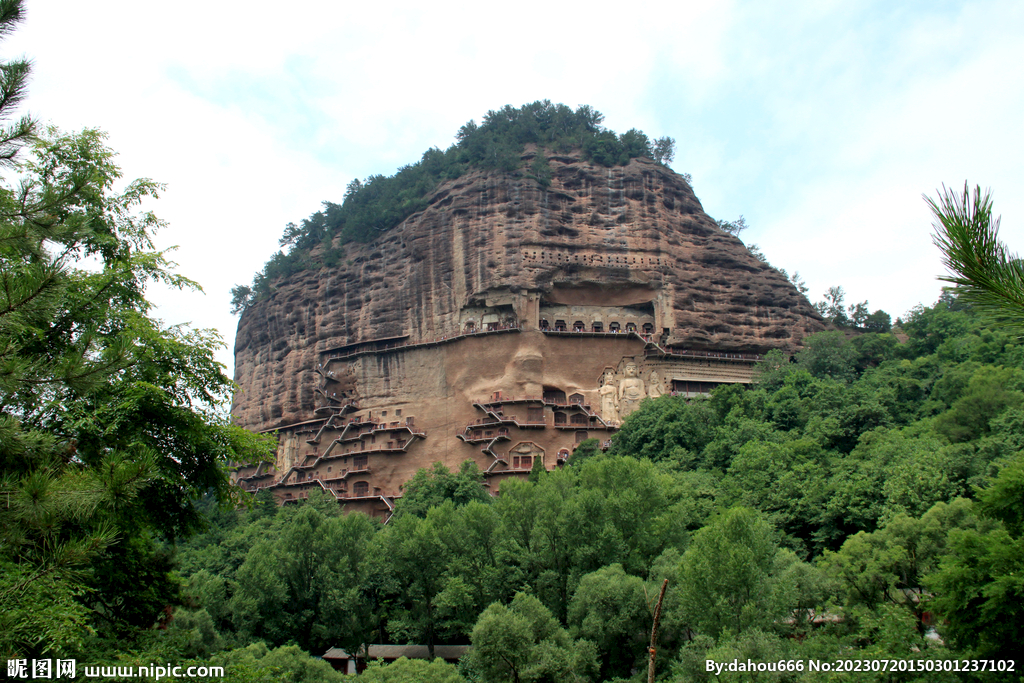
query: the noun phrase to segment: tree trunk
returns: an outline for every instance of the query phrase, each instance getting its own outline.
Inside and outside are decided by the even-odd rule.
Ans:
[[[661,614],[661,607],[668,583],[667,577],[663,583],[655,609],[649,649],[649,658],[648,683],[654,683],[655,679],[655,661],[658,630]]]

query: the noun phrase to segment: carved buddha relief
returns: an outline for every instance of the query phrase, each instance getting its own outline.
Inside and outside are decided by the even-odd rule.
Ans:
[[[599,393],[601,401],[601,417],[607,423],[617,423],[619,419],[617,396],[617,390],[615,386],[615,374],[609,367],[602,377],[602,383],[598,393]]]
[[[279,445],[276,461],[276,467],[277,471],[282,473],[286,471],[297,464],[299,441],[298,436],[294,433],[288,433],[281,441]]]
[[[618,406],[620,418],[624,418],[636,410],[643,399],[647,397],[646,387],[644,381],[638,377],[638,366],[634,361],[628,361],[623,371],[624,378],[619,382],[618,395]]]
[[[649,376],[648,381],[648,396],[653,399],[657,398],[665,393],[659,374],[655,371],[652,371]]]

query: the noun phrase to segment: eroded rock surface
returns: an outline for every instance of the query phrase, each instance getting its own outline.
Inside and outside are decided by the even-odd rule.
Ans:
[[[330,428],[356,418],[389,421],[398,409],[426,434],[367,477],[369,487],[390,495],[415,469],[439,460],[453,467],[472,457],[493,474],[544,452],[548,468],[557,464],[553,454],[570,449],[580,435],[556,420],[570,420],[573,410],[558,417],[558,400],[590,407],[577,410],[576,422],[603,439],[642,398],[667,392],[701,393],[716,383],[749,381],[752,357],[773,348],[795,351],[803,337],[824,327],[806,299],[779,272],[755,259],[738,239],[718,229],[681,176],[644,158],[610,170],[568,155],[548,157],[554,177],[546,190],[531,178],[477,170],[439,187],[427,207],[369,244],[349,244],[340,266],[302,272],[277,283],[272,296],[246,309],[239,324],[235,349],[236,380],[240,387],[232,410],[237,423],[258,431],[321,420],[297,429],[320,431],[327,416],[336,415]],[[497,394],[509,407],[508,397],[537,397],[537,404],[515,404],[549,427],[533,426],[528,440],[507,419],[505,447],[466,439],[473,421],[496,420],[480,402]],[[308,447],[293,444],[293,463],[277,462],[277,478],[289,467],[332,460],[324,441],[341,433],[329,430]]]
[[[464,328],[463,311],[495,304],[499,316],[525,318],[528,294],[536,294],[544,304],[593,306],[641,304],[654,306],[656,336],[668,346],[754,353],[774,348],[795,349],[802,337],[822,327],[811,306],[780,273],[753,258],[739,240],[719,230],[680,176],[647,160],[635,159],[628,166],[608,169],[569,156],[548,158],[554,175],[547,191],[532,179],[475,171],[438,188],[426,210],[414,215],[370,244],[347,244],[347,259],[336,268],[301,272],[277,284],[273,297],[249,307],[240,320],[235,346],[236,380],[242,388],[232,411],[239,423],[256,430],[312,418],[314,371],[322,351],[379,339],[413,342],[456,334]]]

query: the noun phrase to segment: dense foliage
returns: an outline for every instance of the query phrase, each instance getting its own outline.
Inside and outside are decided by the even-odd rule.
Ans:
[[[42,132],[30,118],[0,130],[0,157],[9,172],[0,186],[0,489],[3,495],[0,524],[0,656],[70,654],[108,643],[129,643],[169,616],[169,607],[181,600],[166,542],[198,529],[205,522],[193,503],[202,494],[227,504],[237,499],[226,475],[225,462],[263,456],[265,448],[257,437],[227,423],[219,412],[233,385],[212,355],[221,342],[215,332],[160,325],[145,296],[146,284],[156,281],[184,290],[198,287],[172,271],[163,253],[155,251],[150,237],[162,223],[138,205],[159,192],[160,185],[141,178],[118,190],[120,172],[99,131],[65,134],[53,129]],[[7,119],[23,94],[28,63],[0,64],[0,118]],[[22,13],[18,0],[1,0],[0,35],[6,35]]]
[[[0,130],[0,164],[19,181],[0,184],[0,595],[0,649],[5,658],[75,658],[82,664],[226,666],[229,681],[340,681],[344,677],[315,655],[334,645],[354,652],[370,642],[473,643],[458,667],[438,661],[373,662],[362,676],[371,683],[643,681],[653,596],[668,578],[658,651],[660,681],[1021,681],[1024,630],[1024,346],[1004,330],[990,328],[953,295],[913,312],[890,334],[888,316],[854,304],[843,331],[812,335],[795,358],[768,353],[753,387],[721,386],[708,398],[661,397],[640,406],[603,454],[595,441],[581,443],[566,467],[504,484],[499,499],[486,495],[472,463],[453,473],[440,466],[416,474],[388,524],[343,511],[326,495],[279,509],[267,491],[242,502],[227,484],[224,462],[266,455],[266,443],[220,420],[218,411],[232,385],[211,355],[219,340],[213,333],[161,326],[144,295],[150,281],[191,288],[150,242],[160,222],[137,207],[161,188],[144,179],[117,190],[120,173],[99,132],[38,134],[34,121],[26,117]],[[331,223],[325,215],[286,234],[293,256],[333,239],[365,239],[413,210],[432,184],[474,165],[512,171],[527,141],[549,149],[579,147],[597,163],[616,164],[638,154],[669,160],[672,141],[650,142],[636,130],[619,137],[600,128],[599,113],[544,103],[490,113],[482,126],[466,125],[456,145],[388,178],[355,183]],[[817,673],[806,670],[707,672],[706,660],[769,663],[812,659],[937,663],[1017,660],[1014,673],[967,671]],[[29,64],[0,63],[0,119],[7,120],[23,95]],[[20,0],[0,0],[0,37],[22,16]],[[847,314],[838,287],[823,304],[835,323]],[[546,164],[538,153],[528,172],[544,185]],[[739,234],[743,221],[722,227]]]
[[[278,251],[255,277],[252,286],[238,286],[233,289],[233,307],[237,313],[254,299],[267,296],[272,282],[281,277],[314,266],[337,264],[343,257],[343,245],[351,241],[368,242],[426,206],[429,197],[442,181],[457,178],[474,168],[524,174],[544,186],[550,185],[551,173],[544,151],[556,153],[581,150],[584,158],[605,166],[625,165],[631,158],[646,157],[665,164],[673,161],[675,141],[667,137],[653,141],[641,131],[633,128],[620,136],[602,127],[603,115],[588,105],[581,105],[576,110],[544,100],[517,108],[510,105],[487,113],[479,125],[472,120],[460,128],[454,145],[443,151],[435,147],[427,150],[418,162],[401,167],[393,176],[374,175],[363,181],[353,180],[348,186],[341,204],[325,201],[322,209],[298,224],[289,223],[279,243],[289,251]],[[538,151],[531,163],[525,167],[521,157],[527,143],[537,145]]]
[[[226,422],[219,412],[233,385],[212,355],[221,342],[213,332],[159,325],[144,294],[147,281],[158,280],[181,288],[194,285],[169,271],[163,254],[152,251],[149,234],[160,224],[150,215],[131,212],[140,200],[159,189],[150,181],[137,181],[118,194],[111,187],[120,174],[100,134],[92,130],[69,136],[51,130],[19,168],[25,175],[16,188],[0,188],[0,476],[6,504],[0,511],[0,594],[6,605],[0,620],[0,647],[5,652],[43,653],[57,644],[79,643],[91,633],[116,638],[133,629],[150,627],[178,594],[168,555],[157,543],[196,531],[204,522],[192,501],[207,494],[226,504],[236,496],[226,476],[225,461],[250,459],[266,451],[257,437]],[[94,260],[88,269],[78,265],[88,257]]]
[[[1024,348],[1008,333],[987,328],[950,294],[933,307],[913,310],[897,333],[822,333],[811,337],[793,359],[772,352],[761,364],[756,386],[721,386],[706,400],[660,396],[629,417],[607,454],[585,441],[564,469],[504,483],[498,499],[480,496],[480,474],[470,465],[455,474],[440,466],[420,472],[386,527],[356,514],[341,517],[332,500],[313,497],[306,505],[276,509],[265,500],[248,511],[216,512],[211,531],[182,545],[178,558],[192,607],[178,610],[170,632],[187,634],[185,656],[245,645],[256,637],[272,648],[292,643],[315,654],[334,644],[352,651],[369,642],[468,643],[475,647],[458,668],[437,669],[438,681],[639,681],[644,676],[653,599],[664,577],[669,579],[658,647],[659,681],[751,680],[745,673],[724,672],[716,679],[703,670],[706,659],[766,662],[782,659],[891,658],[922,660],[1019,657],[1024,563]],[[1003,675],[925,673],[844,674],[844,680],[1018,680]],[[807,672],[761,673],[757,680],[816,681],[828,678]],[[413,681],[423,673],[407,662],[380,680]]]

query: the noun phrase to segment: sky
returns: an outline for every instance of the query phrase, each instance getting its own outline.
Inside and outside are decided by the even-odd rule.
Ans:
[[[1003,238],[1015,251],[1024,251],[1024,76],[1024,3],[1010,0],[899,2],[882,1],[694,2],[640,6],[606,2],[414,3],[239,2],[180,0],[176,2],[26,0],[26,19],[0,46],[0,58],[28,57],[34,63],[26,110],[66,131],[91,127],[105,130],[127,180],[144,176],[167,184],[160,199],[146,205],[169,224],[156,238],[160,248],[178,247],[171,256],[181,273],[201,283],[205,294],[150,289],[164,323],[217,329],[227,344],[217,357],[231,370],[236,318],[229,313],[231,286],[248,283],[274,251],[286,223],[302,221],[327,201],[340,202],[351,179],[393,173],[432,146],[447,148],[461,125],[493,109],[545,99],[570,105],[589,104],[605,114],[605,126],[620,133],[632,128],[677,140],[674,170],[689,174],[706,212],[716,219],[747,218],[744,242],[757,244],[773,265],[802,275],[815,302],[833,285],[843,286],[849,303],[864,301],[896,317],[938,298],[943,271],[923,193],[934,197],[941,186],[991,188]]]

